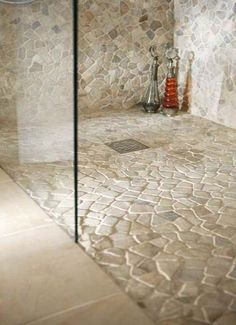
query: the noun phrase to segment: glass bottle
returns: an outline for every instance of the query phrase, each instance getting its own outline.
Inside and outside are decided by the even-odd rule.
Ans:
[[[155,46],[151,46],[149,50],[153,58],[153,61],[151,69],[150,83],[148,87],[142,103],[144,108],[146,112],[151,113],[156,113],[160,107],[160,100],[158,88],[158,70],[159,66],[158,55],[156,52],[156,48]]]
[[[176,73],[177,71],[177,65],[179,58],[178,54],[178,50],[174,48],[168,48],[166,52],[166,56],[168,61],[167,66],[167,70],[168,70],[166,79],[164,96],[162,102],[162,112],[166,115],[171,116],[176,114],[179,110],[178,92],[177,77]],[[176,61],[176,65],[174,65],[174,60]]]
[[[181,107],[181,111],[183,112],[187,112],[190,110],[191,102],[192,81],[192,66],[194,58],[194,53],[192,50],[189,54],[188,59],[188,68],[186,77],[184,90],[183,95],[183,99]]]

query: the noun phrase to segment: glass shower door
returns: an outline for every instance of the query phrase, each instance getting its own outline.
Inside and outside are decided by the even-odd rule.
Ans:
[[[53,220],[62,227],[74,238],[75,228],[74,157],[74,140],[75,130],[74,126],[73,75],[73,43],[72,2],[65,0],[45,1],[2,1],[0,3],[0,28],[1,32],[0,65],[0,165],[18,185],[22,187]]]

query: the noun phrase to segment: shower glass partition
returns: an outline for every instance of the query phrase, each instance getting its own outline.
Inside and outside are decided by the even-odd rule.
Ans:
[[[24,0],[0,0],[0,76],[0,165],[21,188],[30,195],[47,214],[74,237],[75,233],[75,205],[74,144],[75,127],[74,120],[74,115],[73,76],[73,20],[72,1],[64,0],[49,1],[45,0],[28,1]]]

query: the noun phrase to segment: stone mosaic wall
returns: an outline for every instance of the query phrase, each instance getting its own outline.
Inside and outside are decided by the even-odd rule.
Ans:
[[[230,127],[236,127],[236,4],[234,0],[175,0],[175,40],[176,46],[180,48],[180,53],[182,57],[182,63],[180,67],[180,83],[182,90],[184,86],[186,66],[188,51],[192,50],[195,54],[195,58],[192,71],[192,95],[191,110],[193,114],[201,116]]]
[[[16,94],[14,90],[16,89],[16,68],[17,70],[15,54],[16,42],[16,24],[10,24],[9,9],[7,9],[12,7],[1,4],[0,5],[0,65],[0,121],[1,123],[7,119],[12,121],[16,121]]]
[[[82,109],[90,110],[126,107],[130,107],[140,101],[145,90],[149,76],[150,60],[148,50],[151,44],[158,45],[160,54],[163,54],[164,45],[168,42],[173,43],[173,0],[160,0],[156,1],[148,0],[80,0],[80,69],[81,79],[80,84],[81,100],[81,105]],[[164,80],[164,63],[160,68],[160,81]]]
[[[17,119],[17,123],[21,126],[26,126],[33,123],[45,122],[45,116],[48,123],[59,122],[63,122],[69,119],[67,112],[70,111],[72,100],[72,60],[71,43],[72,33],[70,0],[60,0],[54,1],[40,0],[27,5],[14,5],[0,4],[0,38],[1,42],[0,51],[0,89],[1,93],[0,100],[0,117],[13,121]]]
[[[31,4],[23,5],[14,5],[0,4],[0,122],[17,126],[18,132],[18,156],[20,162],[33,161],[48,161],[67,160],[71,158],[72,146],[72,129],[73,125],[72,100],[72,13],[70,0],[37,0]]]
[[[172,43],[174,34],[176,46],[180,48],[181,59],[180,72],[180,91],[184,89],[186,66],[188,51],[192,50],[196,53],[193,66],[192,113],[232,127],[236,127],[236,115],[234,107],[236,100],[235,89],[236,79],[235,2],[223,0],[200,1],[184,0],[144,0],[117,0],[113,1],[103,0],[80,0],[80,83],[81,107],[83,111],[121,107],[130,107],[140,101],[148,80],[150,64],[148,49],[151,44],[158,44],[161,56],[166,42]],[[68,108],[71,104],[71,0],[37,0],[30,5],[16,6],[0,4],[0,115],[0,120],[17,121],[18,125],[25,127],[25,123],[44,121],[46,114],[51,124],[56,120],[60,123],[70,119]],[[164,77],[165,67],[163,63],[160,69],[160,84]],[[175,33],[173,34],[175,14]]]
[[[140,101],[145,90],[149,76],[150,60],[148,50],[151,44],[158,44],[160,55],[163,55],[164,45],[168,42],[173,43],[173,0],[143,1],[136,1],[80,0],[80,81],[81,107],[87,110],[100,108],[119,107],[130,107]],[[71,102],[71,20],[70,0],[37,0],[31,4],[19,6],[0,4],[1,46],[0,50],[1,100],[0,118],[5,120],[16,121],[21,124],[30,119],[36,121],[45,120],[45,113],[52,119],[62,120],[66,118],[66,110]],[[164,77],[164,63],[160,68],[160,84]]]

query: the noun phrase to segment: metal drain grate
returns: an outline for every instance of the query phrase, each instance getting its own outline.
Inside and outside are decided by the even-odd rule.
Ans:
[[[131,139],[124,139],[126,140],[122,140],[109,143],[106,143],[106,145],[116,151],[121,154],[137,151],[145,149],[148,149],[149,147],[135,140]]]

